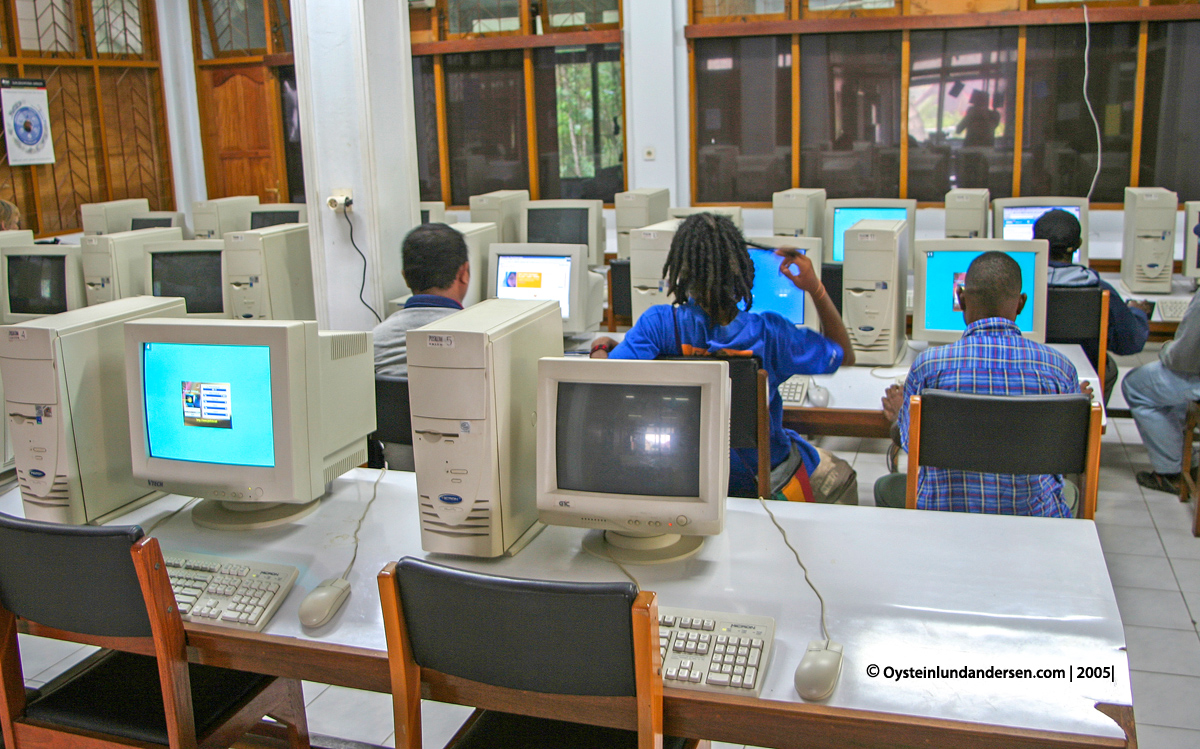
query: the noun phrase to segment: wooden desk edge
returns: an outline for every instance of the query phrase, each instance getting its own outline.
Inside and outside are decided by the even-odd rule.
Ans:
[[[783,414],[783,425],[800,433],[814,435],[822,434],[857,437],[890,438],[890,423],[884,415],[882,409],[842,409],[795,407],[785,407]]]

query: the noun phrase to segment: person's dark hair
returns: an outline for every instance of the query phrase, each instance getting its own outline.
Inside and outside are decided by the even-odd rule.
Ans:
[[[462,234],[448,225],[440,223],[431,223],[418,226],[410,231],[403,241],[402,250],[402,272],[405,280],[414,294],[433,289],[444,289],[453,283],[460,267],[468,261],[468,249]]]
[[[969,266],[965,280],[965,287],[977,312],[979,317],[1000,316],[1005,307],[1020,296],[1022,285],[1022,275],[1020,267],[1017,262],[1004,252],[990,251],[979,255]]]
[[[728,325],[739,313],[738,303],[744,301],[747,312],[751,309],[754,269],[742,233],[728,217],[705,212],[689,216],[676,230],[663,271],[670,292],[678,304],[685,304],[689,297],[694,299],[716,325]]]
[[[1051,258],[1057,261],[1069,260],[1072,253],[1082,245],[1081,225],[1078,219],[1069,212],[1061,209],[1053,209],[1043,214],[1034,224],[1033,239],[1048,239]]]

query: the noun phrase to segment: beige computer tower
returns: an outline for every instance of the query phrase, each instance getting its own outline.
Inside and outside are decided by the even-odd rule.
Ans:
[[[614,197],[618,251],[618,258],[627,259],[630,255],[630,232],[666,220],[670,204],[669,190],[665,188],[639,188],[617,193]]]
[[[825,188],[794,188],[774,193],[772,198],[773,234],[778,236],[823,237],[822,225],[825,211],[826,192]]]
[[[1178,200],[1177,193],[1158,187],[1125,187],[1123,252],[1121,268],[1122,282],[1133,293],[1171,293],[1174,253],[1174,238]]]
[[[277,225],[261,229],[230,233],[225,236],[225,279],[230,315],[235,319],[316,320],[316,314],[308,226],[302,223]]]
[[[889,366],[895,363],[903,353],[906,340],[906,295],[908,260],[907,228],[904,220],[862,220],[846,232],[843,277],[842,315],[852,344],[858,365]]]
[[[494,557],[516,552],[538,532],[536,497],[536,399],[538,358],[562,355],[562,317],[556,302],[490,299],[408,333],[409,386],[422,543],[424,551],[478,557]]]
[[[86,300],[89,306],[118,299],[150,293],[145,273],[146,263],[145,245],[152,242],[183,241],[182,229],[175,227],[145,229],[101,235],[88,235],[81,238],[81,251]]]
[[[470,218],[471,223],[496,223],[498,234],[498,241],[504,243],[519,242],[524,207],[530,200],[529,190],[499,190],[474,196],[469,198]]]
[[[632,318],[634,322],[653,305],[671,303],[662,273],[675,233],[683,219],[669,219],[660,223],[634,230],[630,234],[630,271]]]
[[[956,188],[948,191],[945,197],[945,238],[987,238],[988,232],[990,190],[986,188]]]

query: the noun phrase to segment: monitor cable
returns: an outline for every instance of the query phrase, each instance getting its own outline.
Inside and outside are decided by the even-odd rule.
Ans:
[[[368,261],[365,255],[355,242],[353,235],[353,223],[350,218],[348,208],[353,202],[348,198],[342,212],[349,227],[349,238],[352,246],[362,259],[363,263],[362,278],[358,297],[363,305],[370,311],[377,321],[381,323],[382,319],[372,306],[366,302],[364,297],[368,266]]]
[[[202,498],[194,497],[172,512],[157,520],[147,528],[143,529],[144,535],[150,536],[152,531],[164,523],[170,520],[180,513],[193,505]]]
[[[1087,196],[1088,201],[1090,202],[1100,176],[1102,165],[1102,140],[1100,126],[1088,94],[1088,84],[1090,72],[1090,23],[1087,4],[1082,5],[1085,24],[1084,74],[1083,79],[1083,97],[1094,126],[1097,148],[1097,160],[1096,169]]]

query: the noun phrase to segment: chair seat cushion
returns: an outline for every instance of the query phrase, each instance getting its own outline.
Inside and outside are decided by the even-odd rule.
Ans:
[[[454,745],[454,749],[480,749],[498,747],[518,747],[525,749],[637,749],[637,732],[491,711],[486,711],[481,714],[468,731],[464,733]],[[687,739],[664,736],[663,749],[682,749]]]
[[[62,686],[27,705],[26,716],[30,719],[155,743],[168,744],[164,707],[156,658],[113,650],[110,655]],[[274,677],[196,664],[189,664],[194,718],[198,737],[206,734],[227,711]]]

